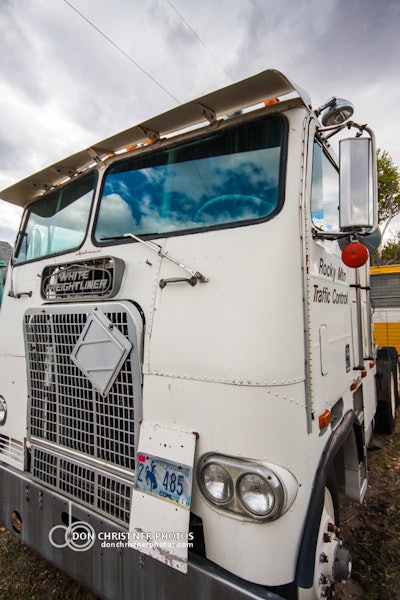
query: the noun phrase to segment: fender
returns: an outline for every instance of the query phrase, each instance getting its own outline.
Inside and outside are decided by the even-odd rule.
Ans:
[[[302,588],[309,588],[313,586],[314,570],[314,561],[317,538],[324,499],[324,491],[327,481],[330,467],[337,453],[353,430],[354,416],[354,411],[350,410],[344,416],[341,422],[332,434],[325,448],[320,461],[312,489],[306,520],[304,525],[297,563],[295,581],[298,586]]]

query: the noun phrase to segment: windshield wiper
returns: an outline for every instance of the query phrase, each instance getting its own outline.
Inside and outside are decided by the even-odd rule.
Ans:
[[[181,261],[171,256],[167,253],[163,251],[161,246],[155,242],[150,240],[146,240],[132,233],[128,233],[117,236],[112,236],[100,239],[105,240],[114,240],[130,238],[146,246],[161,257],[166,259],[183,269],[192,277],[188,278],[175,278],[161,279],[159,284],[161,288],[165,287],[169,283],[186,282],[193,286],[198,282],[204,283],[210,280],[198,271],[186,265]]]

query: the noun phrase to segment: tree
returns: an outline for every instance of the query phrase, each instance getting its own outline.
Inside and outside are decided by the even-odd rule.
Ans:
[[[382,249],[381,260],[380,264],[388,265],[393,264],[398,264],[400,261],[400,232],[397,232],[394,236],[385,242]]]
[[[378,149],[377,154],[378,190],[378,219],[382,235],[382,242],[377,252],[379,265],[382,261],[382,252],[384,244],[384,236],[388,229],[389,225],[394,217],[400,213],[400,175],[399,168],[395,166],[391,157],[388,152]]]

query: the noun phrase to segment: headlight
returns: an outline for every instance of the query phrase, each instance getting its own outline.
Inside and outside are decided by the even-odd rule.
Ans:
[[[5,424],[4,423],[6,422],[7,414],[7,406],[5,400],[1,395],[0,397],[0,426]]]
[[[221,503],[227,502],[231,499],[233,492],[233,483],[231,478],[225,468],[218,464],[214,463],[208,463],[203,469],[200,476],[203,489],[210,499],[216,502]]]
[[[237,518],[261,522],[278,518],[292,505],[297,493],[298,485],[294,476],[286,469],[280,466],[210,453],[202,456],[197,465],[197,483],[204,497],[216,510]]]
[[[237,487],[239,498],[245,508],[255,515],[262,516],[266,516],[273,510],[275,502],[275,496],[273,490],[264,478],[256,474],[250,473],[242,476],[238,482],[238,486]]]

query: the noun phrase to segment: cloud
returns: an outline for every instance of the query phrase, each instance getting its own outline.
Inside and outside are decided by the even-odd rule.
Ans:
[[[8,241],[10,244],[14,244],[15,239],[16,235],[16,230],[20,221],[22,211],[17,207],[11,206],[0,200],[0,240],[4,241]]]

